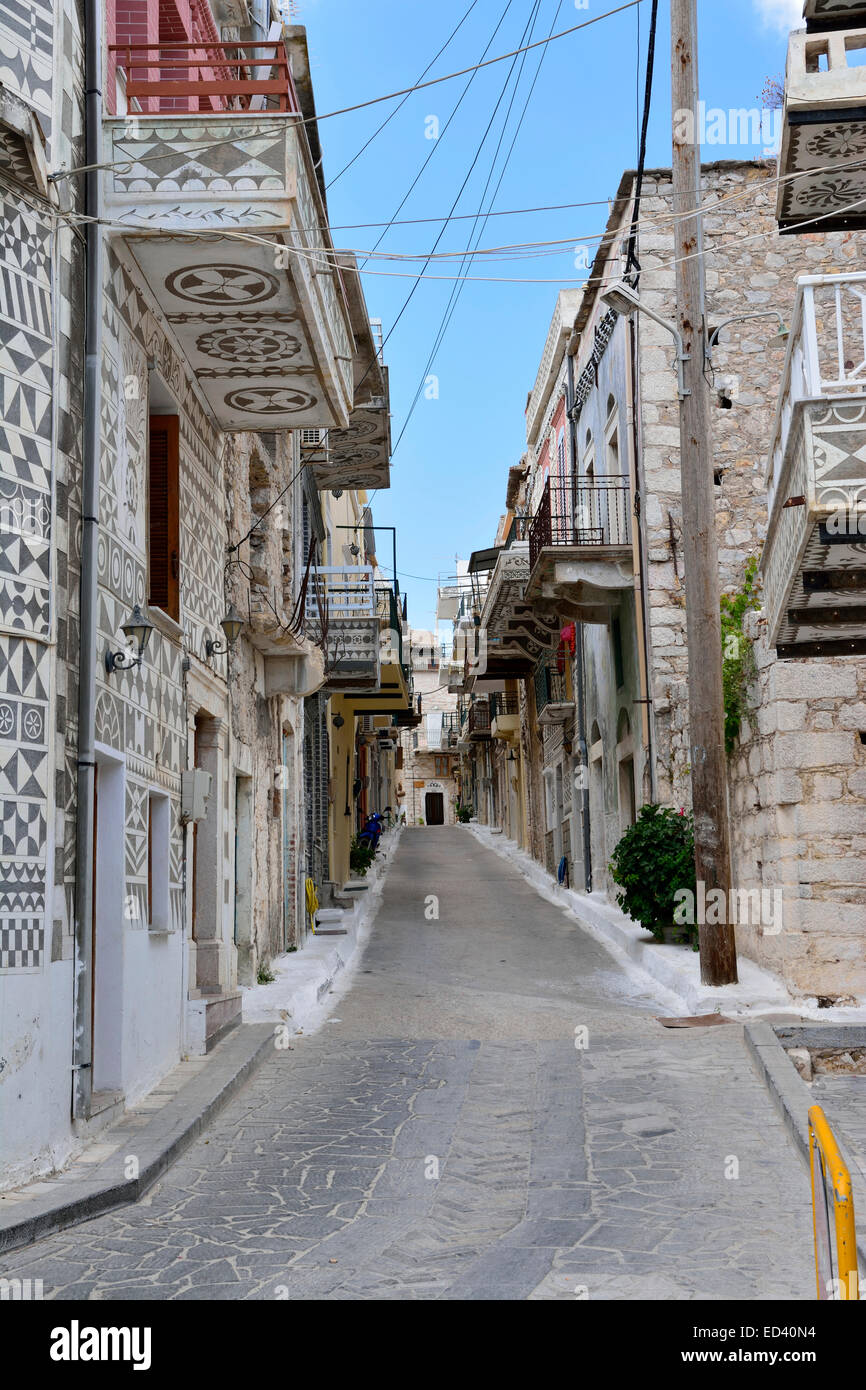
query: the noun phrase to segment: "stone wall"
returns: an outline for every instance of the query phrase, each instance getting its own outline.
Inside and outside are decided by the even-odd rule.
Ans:
[[[654,711],[659,799],[671,805],[689,804],[688,703],[688,656],[685,643],[686,595],[682,559],[678,405],[671,336],[645,316],[640,317],[640,419],[649,573]],[[794,306],[797,277],[806,274],[839,273],[862,264],[866,242],[861,234],[841,233],[780,237],[775,221],[775,168],[766,162],[732,162],[704,165],[706,280],[709,329],[733,315],[777,310],[788,324]],[[713,353],[714,387],[731,401],[731,409],[715,408],[713,461],[717,478],[717,527],[721,587],[728,592],[739,586],[748,557],[759,553],[768,527],[764,472],[784,363],[785,343],[776,337],[779,324],[770,317],[726,326]],[[647,305],[668,320],[675,318],[675,268],[670,216],[670,171],[649,172],[644,186],[639,254],[642,271],[640,292]],[[613,256],[618,260],[621,238],[614,238]]]
[[[737,927],[738,947],[744,954],[781,974],[794,992],[844,1002],[866,995],[866,744],[866,663],[856,658],[804,661],[778,661],[767,643],[763,616],[753,613],[747,621],[747,632],[753,636],[757,675],[749,693],[748,710],[729,769],[734,886],[740,889],[781,889],[782,921],[772,911]]]

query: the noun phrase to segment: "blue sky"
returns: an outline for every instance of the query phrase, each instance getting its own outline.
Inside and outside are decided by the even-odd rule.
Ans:
[[[482,247],[570,238],[565,253],[487,264],[476,260],[469,274],[546,280],[542,283],[466,283],[431,369],[438,379],[438,399],[422,394],[394,457],[391,489],[375,496],[374,520],[398,528],[398,569],[414,626],[432,626],[437,576],[454,572],[455,559],[491,542],[504,504],[506,473],[523,452],[525,399],[534,381],[559,283],[580,279],[573,250],[601,232],[623,169],[636,165],[638,67],[642,92],[650,3],[572,34],[517,61],[480,156],[468,172],[512,66],[508,61],[477,73],[449,126],[435,142],[424,137],[436,117],[441,133],[469,79],[462,77],[414,94],[346,173],[337,177],[397,102],[322,121],[320,128],[335,243],[361,251],[372,248],[382,228],[338,229],[344,224],[388,222],[432,149],[430,161],[398,217],[441,219],[390,228],[379,250],[406,255],[430,251],[468,173],[455,213],[476,213],[493,166],[484,206],[489,206],[542,52],[547,53],[493,205],[493,211],[599,201],[600,206],[490,218],[486,224],[457,220],[445,228],[438,251],[462,251],[472,233]],[[299,18],[307,27],[318,112],[323,114],[412,84],[442,46],[472,0],[368,0],[300,0]],[[784,72],[787,25],[796,22],[799,0],[699,0],[702,97],[710,108],[757,107],[766,78]],[[432,279],[418,287],[387,342],[394,442],[402,431],[454,285]],[[439,76],[478,62],[509,0],[477,0],[466,21],[428,76]],[[368,308],[390,333],[422,264],[373,261],[363,279]],[[650,167],[670,164],[669,37],[667,0],[662,0],[648,160]],[[614,8],[618,0],[539,0],[533,38],[554,32]],[[512,0],[489,49],[489,57],[517,48],[535,8],[535,0]],[[759,148],[713,146],[703,157],[755,157]],[[459,259],[425,272],[457,276]],[[381,536],[380,563],[389,564],[390,537]],[[496,162],[494,156],[516,83],[517,89]]]

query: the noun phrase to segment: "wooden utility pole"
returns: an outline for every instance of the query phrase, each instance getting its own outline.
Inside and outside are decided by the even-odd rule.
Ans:
[[[706,336],[701,203],[701,152],[698,114],[697,0],[671,0],[673,148],[673,200],[676,258],[677,321],[689,359],[684,364],[686,394],[680,403],[682,511],[687,625],[690,754],[697,880],[705,885],[706,895],[719,888],[725,894],[721,924],[699,924],[701,982],[715,986],[738,982],[735,934],[729,919],[731,876],[725,752],[722,660],[711,416],[708,389],[704,374]]]

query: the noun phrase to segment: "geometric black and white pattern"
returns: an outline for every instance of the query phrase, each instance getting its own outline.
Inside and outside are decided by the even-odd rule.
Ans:
[[[44,920],[41,916],[34,918],[10,919],[0,918],[0,970],[31,970],[42,966],[44,953]]]

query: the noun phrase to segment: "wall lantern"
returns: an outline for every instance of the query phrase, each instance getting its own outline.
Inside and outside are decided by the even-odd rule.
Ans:
[[[110,650],[106,653],[105,664],[108,674],[118,670],[125,670],[141,664],[143,656],[153,630],[153,624],[139,606],[135,605],[131,614],[121,628],[130,645],[135,643],[137,647],[137,656],[133,656],[128,649],[115,652]]]
[[[243,626],[243,620],[232,603],[220,624],[225,635],[224,639],[206,639],[205,646],[206,654],[208,658],[216,654],[224,654],[233,646],[237,639]]]

